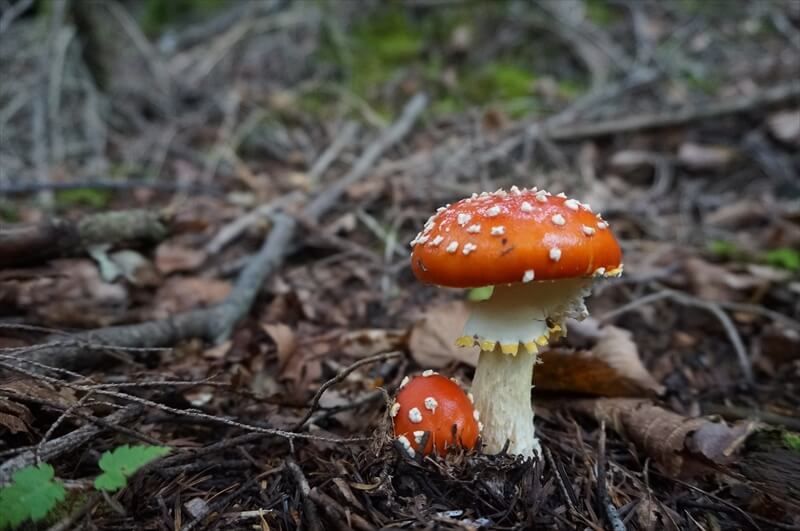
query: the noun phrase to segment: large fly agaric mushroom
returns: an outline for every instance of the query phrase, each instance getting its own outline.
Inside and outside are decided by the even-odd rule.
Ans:
[[[468,449],[474,448],[480,432],[481,426],[479,415],[473,405],[471,396],[466,394],[459,384],[428,369],[414,378],[404,378],[390,411],[393,422],[395,435],[410,456],[414,456],[417,451],[428,455],[434,448],[438,454],[445,454],[449,448],[458,446]],[[427,439],[424,448],[420,448],[427,434]]]
[[[442,286],[462,288],[494,286],[490,298],[473,304],[463,335],[456,342],[461,346],[479,345],[481,351],[472,386],[476,407],[481,413],[484,426],[482,437],[487,453],[498,453],[508,444],[509,454],[531,457],[539,454],[539,445],[535,436],[530,392],[537,351],[566,332],[565,318],[582,320],[588,315],[584,301],[596,279],[621,275],[621,250],[607,223],[587,205],[561,194],[554,196],[542,190],[512,187],[509,191],[475,194],[454,204],[439,208],[412,242],[412,269],[418,280]]]

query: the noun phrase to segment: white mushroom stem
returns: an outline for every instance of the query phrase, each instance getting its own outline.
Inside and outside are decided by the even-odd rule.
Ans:
[[[508,453],[528,457],[540,456],[539,440],[535,437],[533,420],[534,416],[531,399],[531,384],[536,355],[522,352],[515,356],[504,354],[498,345],[492,352],[481,351],[472,387],[476,408],[480,413],[483,424],[482,437],[485,452],[492,454],[499,453],[505,446],[508,440]]]
[[[534,434],[533,411],[530,394],[537,351],[548,344],[551,334],[561,334],[565,327],[564,320],[569,317],[581,320],[587,316],[584,299],[589,293],[593,279],[580,278],[496,286],[491,297],[472,306],[472,311],[459,344],[467,346],[477,342],[481,351],[472,387],[476,408],[480,413],[483,424],[482,439],[487,453],[499,453],[508,442],[508,453],[530,457],[539,456],[539,444]]]

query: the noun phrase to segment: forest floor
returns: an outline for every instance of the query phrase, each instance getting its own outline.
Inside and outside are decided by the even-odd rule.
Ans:
[[[73,0],[36,14],[28,1],[0,11],[0,372],[0,488],[24,468],[47,462],[67,496],[31,529],[142,529],[800,529],[800,15],[799,3],[580,1],[471,3],[416,0],[389,6],[378,3],[242,2],[184,19],[108,1],[89,10]],[[536,462],[475,452],[412,458],[393,442],[387,406],[404,377],[432,368],[469,386],[478,353],[455,346],[471,301],[481,293],[422,285],[411,272],[409,242],[436,208],[464,197],[513,185],[566,193],[601,211],[623,247],[625,274],[599,284],[587,301],[591,316],[541,355],[532,396],[544,455]],[[168,446],[169,454],[147,465],[111,494],[93,490],[101,455],[126,444]]]

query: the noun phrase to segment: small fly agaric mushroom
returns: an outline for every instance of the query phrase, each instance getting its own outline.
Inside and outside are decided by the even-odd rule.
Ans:
[[[596,278],[620,276],[622,271],[621,250],[607,223],[588,206],[561,194],[554,196],[542,190],[512,187],[509,191],[475,194],[454,204],[439,208],[412,242],[412,269],[418,280],[443,286],[465,288],[494,286],[491,298],[473,304],[470,317],[457,343],[461,346],[479,345],[481,351],[471,390],[485,426],[481,435],[487,452],[496,454],[508,444],[508,453],[530,457],[539,453],[539,444],[534,434],[533,413],[530,394],[533,368],[538,350],[566,332],[565,319],[570,317],[582,320],[589,314],[583,302]]]
[[[466,394],[459,384],[452,380],[429,370],[413,378],[404,378],[390,411],[393,422],[395,435],[410,456],[414,456],[417,451],[427,455],[433,450],[440,454],[446,453],[450,447],[460,446],[469,450],[475,447],[481,428],[479,416],[472,403],[472,397]],[[428,438],[424,448],[420,448],[427,431]]]

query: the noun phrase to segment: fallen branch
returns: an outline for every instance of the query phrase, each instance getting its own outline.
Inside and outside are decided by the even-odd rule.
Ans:
[[[634,114],[612,119],[590,123],[581,123],[545,128],[543,134],[552,140],[574,140],[658,128],[670,127],[749,111],[773,105],[790,102],[800,98],[800,83],[782,85],[730,100],[699,106],[694,106],[648,114]]]
[[[36,224],[11,225],[0,230],[0,268],[34,264],[58,256],[82,253],[88,246],[100,244],[115,244],[139,240],[160,241],[168,235],[168,229],[158,213],[145,210],[127,210],[89,215],[77,222],[61,219],[55,219]]]

